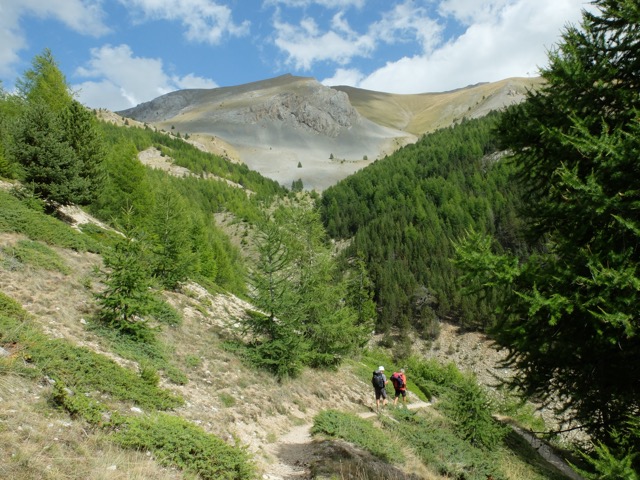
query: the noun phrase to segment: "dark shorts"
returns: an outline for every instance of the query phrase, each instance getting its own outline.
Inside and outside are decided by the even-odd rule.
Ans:
[[[406,397],[406,390],[395,390],[395,397],[398,398],[401,394],[404,397]]]
[[[382,389],[375,388],[375,396],[376,400],[379,400],[381,398],[386,399],[387,397],[387,393],[385,388],[380,388]]]

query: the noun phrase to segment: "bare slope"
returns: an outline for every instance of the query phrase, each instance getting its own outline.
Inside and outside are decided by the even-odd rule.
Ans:
[[[242,161],[255,170],[289,187],[294,180],[302,179],[306,188],[322,190],[378,158],[382,152],[391,152],[399,145],[414,141],[415,137],[402,131],[379,125],[362,116],[350,103],[346,93],[323,86],[313,79],[287,75],[273,79],[239,86],[205,90],[184,90],[170,93],[149,102],[119,113],[124,116],[151,123],[167,130],[176,130],[182,133],[211,135],[222,138],[234,147]]]
[[[306,189],[322,190],[378,159],[409,143],[413,143],[424,133],[448,126],[465,118],[475,118],[522,100],[527,89],[537,87],[541,80],[516,78],[469,87],[450,92],[401,95],[370,91],[348,87],[329,88],[310,78],[287,75],[234,87],[175,91],[119,113],[126,117],[153,124],[165,130],[203,137],[210,136],[224,140],[239,159],[252,169],[287,186],[301,178]]]
[[[535,78],[509,78],[496,82],[479,84],[447,92],[400,95],[366,90],[345,86],[332,87],[348,94],[351,104],[364,116],[378,124],[408,132],[418,136],[453,124],[465,118],[477,118],[485,115],[493,110],[498,110],[507,106],[521,102],[528,90],[539,88],[543,81],[539,76]]]

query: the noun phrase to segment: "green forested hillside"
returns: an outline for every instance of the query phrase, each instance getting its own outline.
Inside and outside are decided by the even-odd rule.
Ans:
[[[48,465],[33,462],[48,455],[52,429],[35,435],[14,416],[71,419],[79,425],[81,441],[99,433],[109,445],[148,453],[186,478],[257,478],[251,460],[234,436],[233,425],[285,419],[289,427],[305,420],[310,399],[324,407],[345,399],[351,410],[364,409],[372,368],[409,369],[411,393],[422,400],[437,396],[436,412],[381,414],[378,421],[395,439],[389,443],[376,426],[331,409],[316,417],[316,433],[346,440],[389,460],[408,452],[437,478],[556,479],[565,474],[531,464],[520,439],[497,420],[497,413],[535,425],[501,390],[486,392],[471,374],[385,350],[368,349],[374,319],[383,333],[399,329],[408,346],[410,327],[434,335],[442,318],[467,326],[488,327],[493,339],[510,352],[504,361],[514,368],[511,385],[523,401],[533,399],[587,433],[580,452],[587,463],[585,477],[637,480],[640,455],[639,356],[640,244],[638,171],[640,94],[637,87],[638,1],[595,0],[603,18],[585,14],[585,33],[569,28],[544,75],[546,86],[517,108],[435,132],[328,189],[313,209],[310,195],[294,195],[248,169],[204,153],[168,134],[104,124],[74,99],[50,52],[36,57],[13,94],[0,91],[0,234],[0,388],[17,381],[36,392],[27,409],[11,389],[12,413],[0,417],[0,438],[12,449],[0,449],[0,469],[13,478],[47,478]],[[142,165],[138,153],[152,145],[194,174],[179,178]],[[85,224],[77,231],[55,217],[68,205],[84,208],[108,224],[106,228]],[[241,251],[217,224],[213,214],[223,212],[242,224]],[[220,291],[239,295],[234,312],[210,309]],[[205,426],[230,425],[224,440],[205,430],[199,416],[221,413]],[[192,405],[179,392],[192,381],[205,399]],[[278,424],[263,439],[248,435],[259,452],[282,432]],[[72,286],[53,298],[39,285],[45,271],[50,287]],[[59,312],[57,302],[74,291],[70,315]],[[236,404],[251,404],[242,416],[224,412]],[[48,439],[30,451],[23,448],[39,436]],[[289,381],[312,371],[304,386]],[[193,314],[185,329],[183,313]],[[80,252],[91,258],[80,266]],[[180,416],[179,405],[193,415]]]
[[[238,219],[254,223],[261,218],[261,209],[286,192],[281,186],[242,165],[234,164],[219,157],[201,151],[180,139],[149,129],[119,127],[101,121],[98,126],[102,139],[109,147],[104,164],[106,179],[95,201],[88,206],[91,212],[107,222],[118,221],[127,208],[133,207],[137,225],[147,225],[149,232],[159,238],[163,235],[175,235],[174,241],[181,243],[176,254],[182,257],[180,261],[188,270],[182,279],[197,274],[238,294],[244,292],[245,285],[243,261],[237,247],[232,247],[226,235],[222,233],[213,220],[213,213],[230,212]],[[178,178],[156,170],[145,168],[137,158],[139,152],[153,146],[157,148],[177,165],[187,168],[195,175]],[[245,187],[241,188],[229,185],[224,179]],[[218,177],[211,180],[202,179],[208,174]]]
[[[322,196],[322,211],[329,230],[336,238],[353,238],[346,256],[362,255],[375,283],[379,327],[418,325],[431,314],[428,305],[442,316],[456,316],[460,322],[490,323],[492,338],[510,353],[506,362],[518,370],[509,385],[525,397],[534,397],[557,412],[570,415],[595,442],[589,460],[598,473],[588,478],[637,479],[639,469],[640,327],[638,311],[640,296],[640,248],[638,168],[640,95],[638,54],[640,11],[637,0],[595,0],[593,12],[584,12],[581,28],[567,27],[560,44],[549,53],[549,66],[541,71],[545,84],[539,91],[529,93],[526,101],[501,113],[494,134],[488,118],[438,132],[342,182]],[[509,161],[492,164],[485,155],[492,153],[497,139],[509,155]]]
[[[411,324],[428,333],[435,316],[452,317],[465,324],[484,325],[491,320],[491,310],[483,298],[461,294],[461,287],[457,282],[459,274],[451,261],[454,252],[453,241],[471,230],[489,233],[496,236],[505,248],[517,250],[525,248],[519,237],[519,223],[517,219],[514,186],[509,180],[510,165],[500,159],[494,129],[499,115],[493,114],[486,118],[470,121],[423,137],[417,144],[408,146],[348,178],[324,192],[320,203],[323,219],[331,236],[339,239],[353,238],[345,256],[358,256],[364,259],[375,286],[375,298],[378,308],[378,327],[385,331],[392,325],[404,328]]]

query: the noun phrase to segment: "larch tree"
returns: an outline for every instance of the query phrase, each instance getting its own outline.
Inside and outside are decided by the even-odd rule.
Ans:
[[[558,46],[549,53],[549,66],[541,71],[546,83],[541,90],[529,93],[527,101],[505,113],[499,129],[505,148],[511,150],[524,191],[523,216],[527,223],[530,244],[538,247],[535,253],[525,257],[497,255],[491,250],[491,240],[475,233],[458,246],[458,262],[475,282],[507,292],[494,333],[497,342],[510,350],[509,363],[519,370],[512,383],[525,395],[551,400],[601,442],[638,453],[639,437],[629,431],[627,422],[640,414],[640,161],[640,3],[636,0],[595,0],[596,13],[583,12],[582,28],[567,27]]]
[[[42,103],[50,107],[54,112],[59,113],[63,111],[70,104],[73,99],[70,88],[64,75],[59,68],[50,49],[45,49],[42,54],[36,55],[32,61],[32,68],[24,72],[23,76],[17,80],[16,86],[19,96],[31,104]]]

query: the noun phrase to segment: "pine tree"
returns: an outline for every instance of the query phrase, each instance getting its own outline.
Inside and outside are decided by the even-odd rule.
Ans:
[[[104,279],[105,289],[97,295],[99,308],[98,316],[103,323],[114,329],[142,340],[150,338],[152,334],[145,320],[145,315],[149,313],[153,296],[150,290],[152,283],[146,253],[147,245],[143,237],[132,223],[133,218],[132,211],[128,210],[123,215],[124,221],[120,229],[124,233],[124,238],[115,244],[112,250],[107,252],[103,256],[103,261],[106,268],[101,272]]]
[[[193,255],[190,238],[191,221],[184,201],[176,190],[171,188],[170,183],[166,180],[160,183],[156,197],[155,208],[152,215],[151,224],[153,251],[153,261],[152,272],[162,285],[171,289],[175,289],[179,283],[185,281],[193,272]]]
[[[76,159],[75,151],[65,140],[65,132],[58,116],[43,103],[27,104],[21,116],[14,126],[9,150],[11,157],[21,166],[23,183],[39,197],[50,202],[63,205],[73,203],[77,198],[78,192],[82,191],[84,183],[81,176],[81,165]]]
[[[21,114],[13,129],[10,152],[12,160],[22,167],[24,174],[23,180],[35,193],[51,204],[88,204],[93,200],[103,181],[102,169],[105,153],[103,145],[95,125],[95,119],[88,110],[72,98],[65,78],[58,68],[49,50],[45,50],[44,54],[35,57],[32,69],[27,71],[17,83],[17,87],[23,101],[20,108]]]
[[[308,345],[303,335],[302,323],[295,306],[296,301],[291,282],[292,259],[289,248],[285,240],[285,233],[280,225],[272,221],[266,221],[261,226],[257,243],[258,259],[250,275],[250,295],[254,304],[260,311],[251,312],[245,322],[245,327],[253,338],[250,344],[249,354],[255,364],[271,371],[280,378],[295,376],[300,372],[306,362]]]
[[[547,83],[541,91],[529,94],[527,101],[504,115],[500,130],[506,148],[513,150],[521,184],[526,190],[522,209],[529,225],[529,240],[541,247],[536,254],[520,259],[491,254],[488,241],[475,237],[460,249],[461,264],[475,272],[485,285],[502,286],[508,293],[495,333],[498,342],[511,350],[509,362],[521,372],[513,381],[523,394],[548,399],[553,395],[562,400],[562,408],[571,413],[588,431],[606,444],[617,443],[612,433],[640,411],[640,321],[637,314],[640,301],[640,231],[639,215],[640,141],[640,49],[640,11],[637,1],[596,0],[600,15],[584,13],[582,29],[568,27],[558,48],[549,54],[550,65],[542,73]],[[635,450],[640,445],[636,437]]]
[[[16,89],[21,97],[31,104],[42,104],[46,105],[54,112],[58,114],[68,107],[73,98],[71,94],[69,86],[64,75],[60,70],[50,49],[45,49],[42,54],[36,55],[32,61],[32,68],[26,71],[21,78],[16,81]]]
[[[74,203],[85,205],[91,203],[95,198],[105,179],[104,163],[106,156],[106,152],[104,144],[96,125],[96,119],[88,109],[74,99],[61,113],[62,127],[64,131],[63,138],[75,152],[75,161],[79,163],[79,187],[74,197]]]

